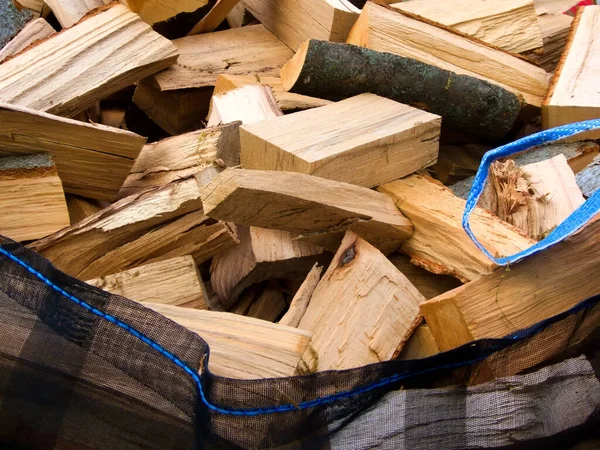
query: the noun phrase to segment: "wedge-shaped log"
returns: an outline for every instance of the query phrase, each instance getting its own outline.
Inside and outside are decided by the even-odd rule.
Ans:
[[[447,188],[437,181],[422,175],[414,175],[383,185],[378,190],[389,195],[395,202],[397,207],[410,219],[414,226],[414,235],[402,245],[402,251],[411,256],[411,262],[435,273],[452,275],[464,282],[476,279],[483,275],[491,273],[497,266],[491,261],[475,246],[461,226],[462,215],[465,208],[465,201],[457,197]],[[477,208],[473,213],[470,223],[473,231],[483,245],[496,257],[514,254],[531,246],[536,242],[526,237],[521,231],[503,221],[482,208]]]
[[[310,343],[311,333],[304,330],[271,323],[263,320],[228,313],[198,310],[167,305],[149,303],[144,305],[198,334],[210,345],[210,359],[204,362],[204,367],[214,374],[220,376],[241,379],[250,379],[292,376],[303,353]]]
[[[406,343],[398,357],[399,360],[420,359],[425,358],[439,353],[439,349],[435,340],[427,324],[420,324],[414,331]]]
[[[0,49],[0,62],[4,61],[8,57],[18,53],[26,48],[33,43],[39,40],[45,39],[57,32],[53,28],[44,18],[39,18],[29,22],[10,42]]]
[[[351,229],[384,252],[390,253],[411,236],[413,230],[411,222],[399,212],[393,201],[384,195],[365,188],[298,173],[226,169],[201,192],[205,213],[210,217],[245,225],[276,229],[307,235],[335,234],[333,244],[327,247],[337,249],[342,237],[338,234]]]
[[[279,322],[280,324],[295,327],[299,325],[301,319],[304,315],[314,292],[320,280],[323,267],[315,264],[294,296],[291,302],[288,310]]]
[[[60,25],[64,28],[69,28],[73,26],[89,12],[111,2],[111,0],[45,0],[45,2],[53,12]]]
[[[141,18],[150,25],[167,20],[181,13],[191,13],[208,4],[208,0],[127,0],[127,3],[132,11],[140,15]]]
[[[371,188],[410,174],[435,163],[438,155],[441,120],[439,116],[371,94],[366,93],[330,105],[248,125],[243,125],[240,129],[242,167],[247,169],[274,170],[303,173]]]
[[[598,80],[600,76],[600,43],[597,37],[600,33],[600,5],[580,8],[574,20],[566,47],[554,77],[542,110],[542,123],[544,128],[550,128],[570,123],[593,119],[600,117],[600,93],[598,89]],[[600,138],[600,130],[579,135],[578,139],[584,138],[595,139]]]
[[[304,354],[299,370],[304,373],[328,370],[348,369],[391,359],[399,353],[405,342],[420,322],[419,305],[425,299],[409,281],[382,253],[354,233],[348,232],[328,269],[314,291],[309,304],[298,326],[313,333],[310,350]]]
[[[36,111],[31,109],[0,103],[0,154],[29,154],[35,151],[50,152],[55,162],[66,192],[96,199],[113,201],[146,141],[144,137],[127,131],[95,124],[89,124]]]
[[[16,241],[22,241],[38,239],[46,236],[70,225],[69,215],[61,182],[54,163],[49,155],[45,154],[36,155],[0,158],[0,225],[0,233]]]
[[[162,91],[213,86],[219,74],[259,74],[277,76],[281,67],[292,57],[293,53],[288,47],[262,25],[254,25],[217,32],[185,37],[173,41],[179,52],[180,56],[176,64],[152,77]]]
[[[134,268],[126,271],[90,280],[87,283],[109,292],[140,302],[146,302],[200,309],[207,309],[202,285],[196,265],[191,256],[184,256]]]
[[[82,197],[67,194],[66,197],[67,204],[71,225],[72,225],[100,211],[104,207],[97,201]]]
[[[211,111],[208,118],[208,127],[240,121],[244,124],[250,124],[275,118],[283,115],[283,113],[277,104],[276,100],[270,87],[259,84],[251,84],[217,95],[213,95],[211,102]]]
[[[508,0],[501,2],[490,2],[486,0],[458,0],[434,3],[427,0],[411,0],[411,1],[392,4],[392,8],[408,12],[442,24],[462,32],[507,51],[518,53],[538,48],[543,46],[542,38],[533,0]]]
[[[188,35],[192,35],[210,32],[214,31],[226,18],[239,2],[241,0],[217,0],[217,2],[211,9],[188,33]]]
[[[143,264],[191,254],[199,264],[236,243],[234,235],[226,225],[207,218],[203,213],[199,193],[200,187],[194,178],[168,184],[162,188],[133,195],[119,201],[81,222],[34,243],[29,246],[50,260],[61,270],[81,279],[92,279],[132,268]]]
[[[510,271],[497,271],[432,299],[421,305],[421,310],[441,350],[449,350],[476,339],[489,338],[500,338],[518,330],[526,329],[534,324],[571,308],[584,299],[600,293],[600,285],[592,281],[600,277],[600,255],[597,250],[600,240],[600,215],[596,217],[577,234],[543,252],[532,256],[510,268]]]
[[[27,51],[0,65],[0,101],[30,108],[63,116],[71,117],[84,110],[95,102],[130,85],[135,82],[173,64],[178,54],[176,47],[167,39],[155,32],[136,15],[122,5],[116,5],[43,42]]]
[[[414,59],[451,71],[457,74],[468,75],[494,83],[522,97],[527,104],[540,107],[548,89],[548,76],[543,69],[515,56],[471,38],[467,35],[435,24],[413,15],[368,2],[363,9],[361,14],[346,42],[383,52],[388,52]]]

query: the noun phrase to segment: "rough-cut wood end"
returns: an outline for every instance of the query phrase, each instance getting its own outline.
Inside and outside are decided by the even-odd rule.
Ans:
[[[281,68],[280,76],[283,89],[289,92],[296,83],[302,71],[311,40],[307,40],[300,45],[300,46],[293,57]]]
[[[346,41],[346,43],[356,45],[362,47],[368,47],[369,35],[369,25],[368,10],[367,8],[363,8],[357,20],[352,28]]]

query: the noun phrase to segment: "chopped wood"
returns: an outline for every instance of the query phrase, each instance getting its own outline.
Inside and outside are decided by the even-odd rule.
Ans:
[[[158,187],[163,186],[173,181],[180,180],[196,174],[199,182],[206,184],[223,169],[216,165],[217,160],[225,166],[231,167],[239,165],[239,123],[232,123],[226,125],[208,128],[172,137],[150,144],[145,145],[132,168],[117,197],[122,198],[142,191],[151,187]]]
[[[435,173],[435,177],[446,185],[452,184],[469,177],[474,176],[478,169],[482,158],[485,153],[491,149],[489,146],[474,144],[461,145],[463,146],[451,145],[440,145],[437,163],[430,168]]]
[[[260,294],[252,303],[245,315],[251,317],[272,322],[279,318],[283,311],[287,308],[287,304],[284,299],[281,289],[275,280],[271,280],[266,285]]]
[[[70,28],[82,19],[89,12],[110,3],[113,0],[45,0],[45,2],[52,11],[60,24],[64,28]]]
[[[26,9],[17,9],[11,0],[4,0],[0,2],[0,49],[12,39],[24,28],[26,24],[34,18],[34,14],[30,11]]]
[[[294,51],[307,39],[311,38],[337,42],[344,42],[348,35],[360,12],[350,1],[342,0],[244,0],[247,9],[268,29]]]
[[[43,40],[56,33],[53,27],[43,18],[38,18],[27,23],[17,35],[0,50],[0,62],[4,61],[5,59],[22,51],[32,44],[38,41]]]
[[[116,196],[144,145],[146,138],[127,131],[95,124],[91,124],[55,116],[23,107],[0,103],[0,154],[30,154],[32,150],[50,153],[55,161],[59,174],[64,185],[65,192],[95,199],[112,201]]]
[[[288,47],[262,25],[252,25],[244,27],[211,33],[185,37],[173,41],[180,55],[176,64],[152,77],[161,91],[214,86],[218,74],[230,74],[239,75],[257,74],[277,76],[280,68],[294,55]]]
[[[570,309],[581,301],[600,293],[600,285],[590,281],[600,276],[600,255],[597,251],[600,233],[600,216],[596,216],[581,231],[541,253],[529,257],[506,270],[497,271],[421,304],[421,310],[441,350],[446,351],[476,339],[503,337],[513,332],[525,329],[540,321]]]
[[[202,190],[202,198],[205,213],[210,217],[245,225],[276,229],[307,235],[334,234],[338,244],[329,246],[337,248],[341,240],[339,234],[351,229],[385,253],[391,253],[413,233],[412,224],[396,208],[393,201],[384,195],[365,188],[297,173],[233,169],[227,169]]]
[[[594,192],[600,188],[600,156],[596,156],[592,163],[576,175],[576,181],[583,194],[587,197],[591,196]]]
[[[305,313],[311,298],[320,280],[323,266],[318,266],[318,263],[315,264],[306,277],[306,278],[294,296],[288,310],[278,323],[282,325],[297,327]]]
[[[434,164],[437,159],[441,121],[441,117],[375,95],[366,93],[330,105],[248,125],[243,125],[240,129],[242,167],[247,169],[276,170],[303,173],[371,188],[407,175]]]
[[[390,52],[404,57],[411,58],[448,70],[460,75],[469,75],[500,86],[522,97],[525,103],[536,107],[540,107],[546,94],[549,82],[547,74],[544,70],[520,58],[455,30],[449,29],[406,12],[400,12],[368,1],[362,11],[361,15],[350,33],[347,42],[382,52]]]
[[[506,0],[502,2],[490,2],[486,0],[456,0],[449,2],[438,2],[434,3],[428,0],[411,0],[411,1],[392,4],[392,8],[409,12],[427,19],[455,29],[507,51],[518,53],[541,47],[543,44],[533,0]]]
[[[475,246],[462,227],[462,217],[466,202],[452,194],[450,190],[437,181],[421,175],[412,176],[383,185],[378,189],[392,198],[400,210],[414,225],[414,235],[402,245],[402,251],[411,257],[411,262],[434,273],[452,275],[464,282],[476,279],[493,271],[497,266]],[[479,207],[474,210],[470,220],[471,227],[481,243],[496,257],[512,255],[528,248],[536,243],[514,227],[502,221],[487,211]]]
[[[100,112],[100,123],[111,127],[118,128],[123,128],[125,118],[126,110],[119,108],[102,108]]]
[[[217,0],[217,3],[211,9],[188,33],[188,35],[192,35],[210,32],[216,28],[225,20],[227,16],[238,3],[241,0]]]
[[[239,379],[250,379],[292,376],[303,352],[309,346],[311,333],[301,329],[274,324],[267,321],[221,312],[199,310],[168,305],[148,303],[144,305],[196,333],[210,345],[210,359],[205,362],[207,369],[214,375]]]
[[[270,87],[259,84],[250,84],[245,86],[235,89],[219,95],[213,95],[212,100],[211,111],[208,118],[208,127],[240,121],[244,124],[250,124],[267,120],[284,115],[279,107]]]
[[[352,45],[337,44],[324,41],[310,40],[303,44],[292,59],[282,68],[281,75],[283,89],[292,92],[336,101],[366,92],[369,92],[443,116],[443,125],[490,139],[503,137],[513,126],[521,109],[521,101],[517,96],[501,87],[471,76],[461,75],[448,71],[444,65],[437,67],[417,60],[388,53],[379,52]]]
[[[50,260],[60,270],[84,280],[100,277],[149,263],[191,254],[199,264],[236,243],[235,235],[226,225],[210,219],[203,214],[198,184],[194,178],[168,184],[161,188],[133,195],[119,201],[81,222],[31,244],[31,248]]]
[[[588,6],[579,9],[573,23],[567,44],[544,103],[542,110],[542,123],[544,128],[551,128],[561,125],[593,119],[600,117],[600,93],[598,89],[598,85],[600,54],[600,43],[597,37],[600,33],[600,5],[598,6]],[[600,139],[600,131],[581,133],[576,139]]]
[[[103,209],[103,207],[98,201],[77,196],[67,194],[66,199],[71,225],[81,221]]]
[[[24,241],[38,239],[53,233],[69,225],[69,215],[61,182],[54,163],[49,155],[45,154],[0,158],[0,208],[2,212],[0,216],[0,233],[16,241]]]
[[[322,262],[328,259],[323,253],[323,249],[311,244],[294,240],[292,234],[286,231],[266,229],[265,228],[238,226],[238,235],[240,244],[220,254],[215,256],[211,265],[211,285],[222,303],[226,306],[232,306],[244,289],[253,284],[269,279],[284,278],[303,279],[317,260]]]
[[[246,9],[244,2],[240,0],[238,0],[232,10],[227,14],[226,19],[230,28],[238,28],[242,26],[247,25],[253,19],[250,13]]]
[[[68,117],[74,116],[99,100],[130,85],[136,81],[171,65],[177,58],[177,50],[171,42],[155,32],[136,15],[122,5],[116,5],[56,35],[0,65],[0,101]],[[94,50],[93,58],[86,49]],[[21,76],[26,71],[27,77]]]
[[[416,328],[397,358],[400,360],[422,359],[439,353],[439,349],[431,332],[427,324],[421,324]]]
[[[301,372],[348,369],[391,359],[399,353],[410,335],[420,322],[419,305],[425,299],[403,274],[396,269],[383,254],[356,234],[348,232],[328,269],[317,286],[298,327],[313,332],[310,348],[303,356],[299,368]]]
[[[48,9],[43,0],[13,0],[12,3],[20,10],[23,8],[30,10],[34,15],[35,17],[39,17],[41,15],[45,15],[48,13]]]
[[[180,13],[193,12],[208,4],[208,0],[127,0],[127,4],[132,11],[136,13],[147,23],[151,25],[155,23],[167,20],[175,16]]]
[[[195,262],[191,256],[185,256],[141,266],[118,273],[86,281],[87,283],[104,290],[140,302],[146,302],[200,309],[207,309],[204,298],[204,294]]]

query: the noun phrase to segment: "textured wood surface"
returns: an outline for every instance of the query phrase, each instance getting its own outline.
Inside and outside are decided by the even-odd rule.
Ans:
[[[64,28],[69,28],[74,25],[88,13],[94,9],[102,7],[107,4],[108,4],[113,0],[45,0],[45,2],[52,11],[60,24]]]
[[[66,197],[67,204],[71,225],[72,225],[98,212],[103,208],[100,202],[90,199],[78,196],[67,194]]]
[[[188,33],[188,35],[192,35],[210,32],[214,31],[226,18],[228,15],[239,2],[241,0],[218,0],[216,4],[211,9]]]
[[[576,175],[576,181],[583,194],[588,197],[592,195],[596,190],[600,188],[600,157],[597,156],[589,165]]]
[[[398,359],[402,360],[419,359],[426,358],[439,353],[439,349],[435,340],[427,324],[420,324],[414,331],[399,354]]]
[[[136,13],[146,22],[151,25],[155,23],[164,21],[173,17],[180,13],[191,13],[208,4],[208,0],[126,0],[131,10]]]
[[[291,302],[288,310],[278,323],[282,325],[297,327],[305,313],[311,298],[320,280],[323,267],[315,264],[306,277],[306,278],[294,296]]]
[[[211,111],[208,117],[207,127],[239,121],[243,124],[250,124],[275,118],[284,115],[279,107],[270,87],[259,84],[250,84],[217,95],[213,95],[211,102]]]
[[[26,48],[31,44],[39,40],[45,39],[57,32],[53,28],[44,18],[38,18],[27,23],[23,29],[8,43],[4,47],[0,49],[0,62],[4,61],[8,57],[18,53]]]

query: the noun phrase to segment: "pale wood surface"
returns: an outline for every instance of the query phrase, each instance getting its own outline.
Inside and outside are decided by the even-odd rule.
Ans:
[[[225,20],[227,16],[239,2],[241,0],[218,0],[216,4],[211,9],[188,33],[188,35],[192,35],[211,32],[221,24]]]
[[[452,275],[464,282],[476,279],[483,275],[491,273],[497,266],[476,247],[463,229],[461,223],[466,202],[456,196],[439,182],[421,175],[412,176],[383,185],[378,189],[393,198],[396,205],[414,224],[414,235],[402,245],[402,251],[411,256],[411,262],[435,273]],[[511,255],[527,248],[536,243],[514,227],[500,220],[489,212],[478,207],[474,211],[470,220],[471,227],[480,242],[496,257]]]
[[[212,373],[219,376],[242,379],[250,379],[292,376],[303,352],[309,344],[312,333],[304,330],[271,323],[263,320],[222,312],[198,310],[167,305],[147,303],[146,306],[196,333],[210,345],[210,358],[206,367]]]
[[[549,84],[548,75],[543,69],[515,56],[456,31],[439,27],[416,18],[408,13],[393,10],[368,1],[346,42],[378,51],[387,52],[414,59],[460,74],[473,76],[501,86],[510,91],[522,96],[526,103],[540,108]]]
[[[250,226],[266,227],[308,235],[338,233],[348,229],[356,231],[362,237],[386,253],[391,253],[412,234],[412,226],[409,220],[401,214],[395,206],[393,201],[384,195],[365,188],[298,173],[259,171],[236,169],[228,169],[202,190],[202,198],[206,214],[210,217]],[[338,246],[342,236],[336,236]]]
[[[44,113],[0,102],[0,154],[29,154],[32,150],[50,153],[54,159],[66,192],[96,199],[113,200],[147,139],[127,131],[95,124],[89,124]]]
[[[537,48],[543,45],[542,39],[533,0],[507,0],[500,2],[492,2],[485,0],[450,0],[443,2],[432,2],[428,0],[413,0],[405,2],[395,3],[389,6],[395,9],[406,11],[453,28],[508,51],[518,53]]]
[[[245,169],[274,170],[303,173],[371,188],[410,174],[435,163],[438,154],[441,117],[373,94],[366,93],[322,107],[242,126],[240,130],[241,146],[241,164]]]
[[[449,350],[476,339],[488,338],[499,338],[528,327],[540,321],[569,309],[584,299],[600,293],[600,285],[592,281],[600,277],[600,256],[598,252],[600,217],[596,216],[590,223],[577,234],[541,253],[532,256],[505,270],[500,270],[432,299],[421,305],[421,310],[441,350]]]
[[[64,28],[68,28],[74,25],[89,12],[97,8],[103,7],[104,5],[108,4],[113,0],[45,0],[45,2],[53,12],[60,25]]]
[[[218,95],[213,95],[211,102],[211,111],[208,118],[207,127],[239,121],[243,124],[250,124],[275,118],[284,115],[279,107],[270,87],[259,84],[249,84]]]
[[[247,9],[281,40],[294,51],[307,39],[311,38],[339,42],[344,42],[360,11],[348,1],[344,0],[244,0]]]
[[[177,58],[177,50],[171,42],[154,31],[137,16],[122,5],[116,5],[45,41],[33,48],[0,65],[0,101],[68,117],[76,115],[97,101],[132,84],[136,81],[173,64]]]
[[[86,281],[87,283],[104,290],[140,302],[147,302],[199,309],[207,309],[201,284],[199,280],[200,276],[192,256],[184,256],[142,266],[121,272]]]
[[[67,204],[71,225],[72,225],[98,212],[103,208],[100,202],[90,199],[78,196],[67,194],[66,197]]]
[[[185,37],[172,41],[180,54],[176,64],[152,77],[156,82],[161,90],[170,90],[214,86],[218,74],[233,74],[238,75],[259,74],[277,76],[281,67],[293,56],[293,52],[282,42],[262,25],[252,25],[244,27],[199,35]]]
[[[411,336],[408,340],[398,357],[399,360],[419,359],[426,358],[439,353],[439,349],[431,332],[427,324],[421,324],[416,328]]]
[[[7,157],[0,158],[0,230],[0,234],[17,241],[24,241],[38,239],[53,233],[69,225],[69,215],[61,182],[53,161],[48,155],[41,154],[25,156]]]
[[[232,10],[228,13],[226,17],[228,24],[231,28],[238,28],[244,25],[244,21],[247,14],[246,8],[244,2],[240,0],[238,0]]]
[[[348,232],[328,269],[314,291],[309,304],[298,326],[313,333],[309,351],[304,354],[298,370],[305,372],[348,369],[391,359],[400,351],[414,329],[420,323],[419,304],[425,299],[411,283],[379,251],[354,233]]]
[[[305,313],[311,298],[320,280],[323,267],[315,263],[315,264],[306,277],[306,278],[294,296],[291,302],[288,310],[278,323],[282,325],[297,327]]]
[[[53,27],[43,18],[38,18],[27,23],[23,29],[6,45],[0,49],[0,62],[4,61],[8,57],[16,54],[28,47],[31,44],[39,40],[43,40],[56,33]]]
[[[151,25],[157,22],[164,21],[173,17],[180,13],[187,12],[191,13],[208,4],[208,0],[127,0],[130,9],[137,14],[146,22]]]

